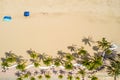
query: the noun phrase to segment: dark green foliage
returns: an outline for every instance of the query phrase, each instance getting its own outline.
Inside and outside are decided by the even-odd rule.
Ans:
[[[38,78],[40,80],[44,77],[41,75],[39,75]]]
[[[79,55],[83,55],[87,54],[87,52],[83,47],[79,49],[78,48],[78,53]]]
[[[36,80],[35,77],[31,77],[30,80]]]
[[[30,50],[27,51],[27,52],[30,56],[33,60],[34,59],[38,58],[38,53],[37,53],[34,51],[30,49]]]
[[[73,68],[73,64],[70,62],[65,62],[65,69],[70,70],[74,69]]]
[[[73,76],[72,75],[68,75],[67,78],[69,80],[73,80]]]
[[[104,50],[108,49],[109,48],[110,48],[111,43],[106,40],[106,38],[102,38],[102,41],[97,41],[99,48],[103,49]]]
[[[67,53],[65,57],[67,61],[71,61],[75,59],[74,58],[70,53]]]
[[[63,75],[58,75],[58,78],[61,79],[63,78]]]
[[[24,80],[20,77],[15,80]]]
[[[43,74],[46,79],[50,79],[51,77],[51,72],[57,74],[59,79],[63,79],[64,74],[65,75],[69,75],[67,77],[68,80],[73,80],[73,76],[77,76],[75,78],[75,80],[80,80],[80,76],[81,78],[81,80],[84,80],[85,76],[86,78],[86,74],[88,75],[92,75],[95,73],[99,71],[103,68],[106,69],[107,73],[111,76],[114,76],[114,80],[118,79],[117,78],[120,74],[120,55],[117,51],[111,50],[110,49],[111,43],[109,42],[104,38],[102,38],[102,40],[96,42],[98,43],[94,45],[90,44],[93,43],[92,39],[89,37],[82,40],[85,44],[87,44],[92,48],[94,52],[92,53],[88,53],[88,51],[83,47],[76,47],[76,45],[68,46],[68,49],[71,51],[69,52],[58,51],[57,55],[59,56],[54,57],[44,54],[40,54],[32,50],[31,49],[26,52],[30,55],[30,59],[26,61],[23,57],[15,55],[15,54],[10,51],[10,52],[5,53],[5,58],[1,58],[2,62],[1,63],[2,68],[4,72],[12,66],[12,65],[17,64],[16,69],[18,70],[16,74],[17,78],[18,76],[17,80],[22,80],[26,78],[30,79],[31,80],[36,80],[36,78],[40,80],[40,79],[42,80],[43,76]],[[33,64],[36,70],[34,73],[27,71],[27,66],[29,62],[28,62],[29,60],[31,64]],[[50,69],[51,71],[46,70],[42,70],[42,69],[38,71],[39,67],[41,63],[41,62],[47,66],[49,67],[50,65]],[[95,76],[92,76],[91,79],[92,80],[97,80],[99,79]],[[59,69],[59,65],[60,67],[64,66],[63,68],[65,68],[64,70],[61,68],[60,70],[55,69],[57,66]],[[51,66],[51,65],[55,65],[56,66]],[[95,55],[90,55],[93,54]],[[108,62],[107,64],[105,63]],[[76,71],[75,73],[73,72]],[[72,72],[74,73],[69,73]],[[53,71],[51,70],[55,70]]]
[[[54,61],[54,65],[57,66],[57,67],[61,65],[59,61]]]
[[[34,61],[34,66],[37,67],[41,66],[40,65],[40,63],[36,61],[35,63]]]
[[[84,69],[79,68],[79,70],[77,74],[82,76],[82,79],[84,80],[84,78],[86,74],[86,70]]]
[[[116,60],[114,61],[110,61],[110,65],[107,66],[107,71],[110,76],[114,76],[114,80],[116,80],[116,77],[120,75],[120,60]]]
[[[95,76],[93,76],[92,75],[91,80],[97,80],[99,79]]]
[[[75,77],[75,80],[80,80],[80,77],[76,76],[78,77]]]
[[[46,79],[50,79],[51,77],[49,74],[45,74],[45,77]]]
[[[47,58],[43,60],[43,63],[48,66],[50,66],[53,60],[52,57],[47,57]]]
[[[16,69],[21,70],[19,71],[24,71],[26,66],[25,63],[21,63],[22,64],[18,64],[16,67]]]

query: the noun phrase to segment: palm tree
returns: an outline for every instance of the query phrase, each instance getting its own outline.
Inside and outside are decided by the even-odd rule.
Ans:
[[[58,67],[59,66],[62,64],[60,57],[55,57],[57,58],[53,58],[53,64]]]
[[[13,51],[10,51],[5,53],[6,57],[6,58],[11,57],[16,57],[18,56],[13,53],[11,52]]]
[[[58,67],[59,66],[64,64],[65,60],[60,57],[57,57],[53,58],[53,64]]]
[[[7,68],[9,67],[9,63],[7,61],[3,61],[1,64],[3,70],[2,71],[2,72],[6,72]]]
[[[84,55],[88,53],[84,48],[85,47],[80,47],[82,48],[78,49],[78,54],[80,55]]]
[[[3,73],[4,72],[8,69],[9,66],[13,65],[16,61],[16,59],[17,55],[16,55],[10,51],[11,52],[7,52],[5,53],[6,57],[5,58],[1,58],[2,62],[1,65],[3,69]]]
[[[18,56],[13,53],[11,52],[13,51],[10,51],[5,53],[6,57],[6,61],[10,63],[12,63],[16,61],[16,57]]]
[[[57,59],[55,62],[54,60],[54,65],[58,67],[59,66],[61,65],[59,61]]]
[[[97,41],[99,47],[103,48],[102,49],[110,47],[110,45],[111,43],[106,40],[107,39],[103,37],[101,41]]]
[[[34,59],[38,57],[36,56],[38,56],[36,52],[34,52],[30,54],[30,57]]]
[[[71,61],[75,59],[74,58],[70,53],[67,53],[65,56],[65,57],[67,61]]]
[[[74,80],[80,80],[80,77],[78,76],[74,78],[76,79]]]
[[[30,50],[27,51],[27,52],[33,60],[37,58],[38,58],[38,53],[30,49]]]
[[[102,41],[97,41],[98,47],[102,49],[104,51],[110,48],[111,44],[111,43],[106,40],[106,38],[102,38]]]
[[[29,71],[25,71],[27,70],[24,71],[20,73],[18,71],[18,75],[19,73],[21,77],[22,75],[23,78],[27,78],[27,79],[31,76],[31,72]]]
[[[81,60],[77,61],[78,65],[79,63],[82,64],[84,66],[89,70],[91,69],[91,65],[92,61],[91,60],[91,56],[90,58],[86,57],[87,58],[81,58]]]
[[[30,50],[27,51],[31,58],[30,60],[34,65],[34,67],[39,67],[40,66],[40,62],[42,58],[43,60],[43,55],[42,54],[38,54],[38,53],[30,49]]]
[[[74,66],[73,65],[71,62],[65,62],[65,67],[64,65],[65,69],[69,70],[72,70]]]
[[[22,78],[22,80],[27,78],[27,79],[31,76],[31,72],[29,71],[25,71],[27,70],[23,71],[18,71],[14,74],[19,78],[16,79],[20,80],[19,79],[21,80]]]
[[[34,64],[35,67],[39,67],[40,65],[41,64],[37,61],[35,61]]]
[[[88,44],[90,47],[92,42],[93,44],[94,40],[93,42],[92,37],[88,36],[88,37],[89,38],[85,37],[82,39],[82,43],[83,41],[86,46]]]
[[[61,74],[59,75],[58,76],[59,79],[63,79],[63,75]]]
[[[81,75],[82,76],[82,80],[86,80],[84,79],[86,74],[86,70],[84,69],[79,68],[79,70],[77,74]]]
[[[91,66],[90,70],[96,69],[95,70],[99,68],[103,65],[102,58],[101,56],[96,56],[94,55],[91,62]]]
[[[6,58],[6,60],[8,63],[12,63],[16,62],[16,58],[14,57],[10,57]]]
[[[47,80],[51,78],[51,76],[49,74],[45,74],[45,77]]]
[[[40,80],[42,80],[43,76],[41,75],[39,75],[38,78]]]
[[[36,80],[35,77],[32,76],[30,79],[31,80]]]
[[[120,61],[119,60],[115,61],[111,60],[110,63],[110,65],[107,65],[107,69],[108,75],[113,76],[114,76],[114,80],[117,80],[117,76],[119,76],[120,74]]]
[[[20,63],[16,66],[16,70],[17,69],[21,71],[25,71],[26,66],[26,62],[22,62],[24,63]]]
[[[89,70],[96,70],[100,68],[102,65],[103,67],[103,64],[102,57],[97,54],[94,54],[94,56],[90,56],[84,57],[81,58],[81,64],[82,64]]]
[[[25,78],[27,78],[31,75],[27,73],[22,76]]]
[[[102,53],[102,60],[104,61],[105,54],[107,53],[111,53],[112,51],[110,49],[111,45],[112,44],[105,39],[107,38],[102,38],[102,40],[101,41],[97,41],[97,45],[99,50],[100,48],[103,52]]]
[[[47,57],[43,60],[43,62],[44,64],[48,66],[50,66],[53,60],[51,56]]]
[[[68,75],[67,78],[69,80],[73,80],[73,76],[72,75]]]
[[[21,77],[19,77],[15,80],[23,80],[23,78]]]
[[[98,80],[98,77],[94,76],[93,77],[92,75],[91,80]]]
[[[16,63],[20,63],[24,61],[23,56],[17,56],[16,59]]]

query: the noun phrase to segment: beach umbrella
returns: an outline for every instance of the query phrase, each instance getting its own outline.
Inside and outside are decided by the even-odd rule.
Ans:
[[[8,21],[8,22],[12,20],[12,17],[10,16],[4,16],[3,19],[4,21]]]
[[[24,14],[25,18],[26,17],[30,16],[30,12],[29,11],[25,11]]]

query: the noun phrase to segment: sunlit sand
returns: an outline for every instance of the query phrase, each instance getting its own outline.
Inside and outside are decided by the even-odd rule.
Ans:
[[[91,36],[95,40],[102,39],[100,38],[105,37],[110,41],[118,45],[120,45],[120,36],[119,38],[120,30],[120,1],[118,0],[83,0],[33,0],[11,0],[13,1],[7,0],[1,0],[0,3],[0,57],[3,57],[5,52],[11,51],[17,54],[18,55],[22,55],[25,59],[29,58],[26,54],[26,50],[30,49],[31,48],[36,51],[41,53],[45,53],[51,55],[56,55],[57,51],[60,50],[67,51],[67,46],[74,44],[78,45],[79,46],[84,45],[81,40],[83,38],[87,36]],[[11,16],[12,20],[8,22],[4,21],[3,18],[5,16]],[[30,16],[26,17],[24,17],[24,11],[30,11]],[[4,76],[4,75],[5,74],[0,72],[0,78],[1,80],[1,75]],[[11,69],[15,68],[15,64],[14,66],[10,67]],[[6,73],[7,76],[10,76],[10,73]],[[86,49],[90,50],[88,46],[86,46]],[[32,65],[27,67],[27,68],[32,67]],[[11,72],[12,73],[15,71]]]

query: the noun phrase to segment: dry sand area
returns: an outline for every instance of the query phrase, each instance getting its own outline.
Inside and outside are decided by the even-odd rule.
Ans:
[[[26,56],[26,50],[30,49],[31,48],[36,51],[42,53],[44,52],[51,55],[56,55],[56,52],[59,50],[67,51],[66,47],[73,44],[82,45],[81,40],[84,36],[89,36],[93,37],[94,40],[98,40],[102,38],[102,37],[106,37],[109,40],[115,43],[120,44],[120,36],[119,38],[120,30],[120,0],[11,0],[0,0],[0,57],[2,57],[3,56],[5,52],[12,50],[15,54]],[[3,21],[3,16],[8,15],[12,17],[12,21],[8,22]],[[30,16],[28,17],[24,17],[23,14],[25,10],[30,11]]]

